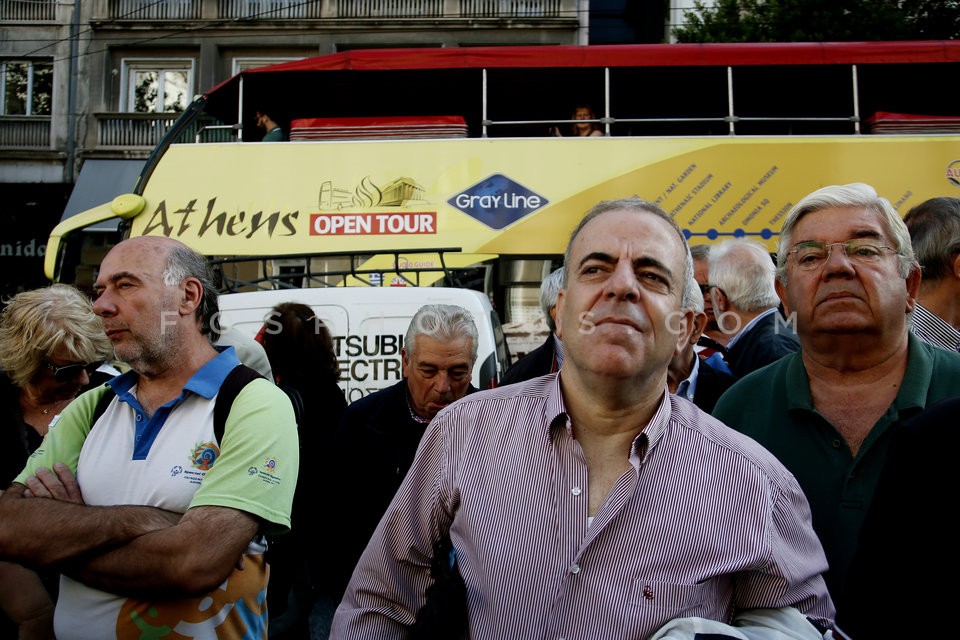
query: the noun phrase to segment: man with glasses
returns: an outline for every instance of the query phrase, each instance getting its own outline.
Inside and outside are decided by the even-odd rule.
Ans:
[[[697,353],[705,358],[711,357],[715,354],[720,354],[720,360],[726,352],[727,335],[720,330],[714,311],[712,302],[711,291],[714,286],[710,281],[709,264],[711,245],[704,244],[690,245],[690,249],[694,270],[694,276],[704,300],[704,312],[706,316],[706,324],[698,343]]]
[[[905,224],[887,199],[879,197],[871,186],[859,183],[821,188],[804,198],[786,215],[777,256],[777,290],[787,314],[794,316],[802,349],[740,380],[721,397],[713,413],[718,419],[750,436],[774,453],[797,478],[811,505],[814,526],[825,549],[830,567],[825,577],[838,610],[837,624],[843,627],[848,571],[857,549],[859,534],[886,456],[893,427],[938,400],[960,394],[960,356],[922,343],[908,331],[908,313],[914,308],[921,277]]]

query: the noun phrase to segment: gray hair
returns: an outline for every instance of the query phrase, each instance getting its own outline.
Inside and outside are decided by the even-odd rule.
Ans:
[[[786,266],[788,253],[792,246],[792,233],[799,220],[806,214],[829,208],[865,208],[877,214],[885,231],[890,237],[899,260],[900,273],[903,278],[907,278],[913,270],[918,268],[907,228],[897,212],[888,200],[879,196],[872,186],[862,183],[853,183],[845,185],[830,185],[815,191],[805,197],[793,207],[787,215],[782,228],[777,255],[777,276],[782,283],[786,284]]]
[[[766,247],[758,241],[745,238],[731,238],[718,243],[710,253],[709,266],[710,280],[712,284],[722,290],[730,302],[736,309],[747,312],[761,311],[778,306],[779,300],[775,287],[776,267]]]
[[[903,218],[911,238],[912,246],[922,270],[923,280],[938,280],[951,273],[953,257],[960,252],[960,199],[951,197],[936,197],[927,200],[913,207]]]
[[[699,285],[694,278],[690,287],[692,293],[689,302],[689,306],[683,308],[692,310],[695,314],[704,313],[705,311],[704,296],[699,287]]]
[[[177,285],[186,278],[191,277],[195,278],[200,282],[202,289],[202,298],[195,315],[200,321],[201,333],[208,336],[211,342],[215,342],[219,337],[221,330],[219,322],[219,304],[214,275],[206,258],[185,245],[177,244],[171,248],[167,256],[167,262],[161,277],[164,284],[168,286]]]
[[[698,244],[689,246],[692,258],[694,261],[699,260],[708,260],[710,256],[711,245],[705,244]]]
[[[462,307],[456,305],[436,304],[429,304],[421,307],[412,318],[404,339],[404,346],[408,357],[412,356],[415,350],[415,339],[422,334],[442,342],[452,341],[464,338],[469,338],[471,343],[470,362],[475,363],[477,358],[479,337],[477,328],[471,313]]]
[[[654,204],[635,196],[630,198],[600,202],[587,212],[572,232],[565,251],[562,287],[566,287],[570,262],[571,249],[580,232],[589,222],[603,214],[612,211],[621,210],[650,213],[665,220],[676,232],[684,249],[685,256],[682,276],[679,281],[683,283],[683,289],[681,297],[681,308],[690,308],[692,289],[698,289],[693,278],[693,264],[689,247],[681,229],[669,214]]]
[[[551,272],[547,277],[543,279],[540,289],[540,306],[548,326],[551,332],[555,332],[556,328],[555,322],[550,312],[557,304],[559,290],[562,288],[564,267],[561,267]]]

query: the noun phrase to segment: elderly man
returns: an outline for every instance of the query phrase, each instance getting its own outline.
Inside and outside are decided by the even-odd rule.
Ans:
[[[287,530],[298,469],[298,442],[292,407],[281,390],[240,364],[232,348],[220,352],[210,343],[216,332],[217,298],[206,261],[183,244],[168,238],[146,236],[120,242],[103,260],[95,286],[98,297],[93,306],[118,357],[132,369],[71,403],[26,467],[0,499],[0,556],[59,568],[63,574],[55,615],[56,637],[94,640],[156,636],[242,638],[265,636],[267,619],[263,598],[267,584],[263,534]],[[234,398],[230,406],[219,405],[230,383]],[[217,413],[226,409],[223,433],[218,434]]]
[[[403,638],[425,600],[434,542],[449,535],[466,585],[467,622],[471,638],[551,638],[621,640],[646,638],[674,617],[697,616],[723,622],[742,609],[794,607],[819,624],[830,625],[834,611],[820,574],[826,567],[803,494],[789,473],[767,451],[666,390],[667,363],[690,336],[692,265],[683,235],[666,213],[649,202],[630,199],[601,203],[586,215],[572,235],[565,257],[564,285],[557,299],[557,328],[566,350],[562,371],[506,387],[476,393],[441,411],[429,426],[410,470],[364,552],[334,620],[332,639]]]
[[[697,282],[691,284],[690,309],[694,312],[691,336],[676,355],[671,359],[668,369],[668,388],[671,393],[675,393],[691,401],[707,413],[711,413],[718,399],[737,379],[727,371],[715,369],[707,359],[700,358],[696,353],[695,348],[707,322],[707,316],[704,310],[704,298]]]
[[[719,327],[713,307],[712,297],[710,293],[714,285],[710,282],[709,271],[709,261],[711,245],[704,244],[690,245],[694,271],[694,277],[700,289],[704,302],[704,312],[706,316],[706,323],[698,342],[698,353],[705,358],[718,354],[722,355],[726,353],[726,344],[729,338]]]
[[[709,261],[709,270],[712,287],[710,292],[719,324],[728,336],[725,360],[734,376],[741,377],[799,349],[798,337],[780,314],[778,308],[779,301],[775,287],[775,266],[766,248],[754,240],[734,238],[722,242],[712,248]]]
[[[929,344],[953,351],[960,351],[960,198],[939,197],[927,200],[912,208],[904,218],[916,256],[923,272],[916,306],[912,319],[911,329],[917,337]]]
[[[338,601],[360,554],[407,472],[427,425],[442,408],[476,390],[471,384],[473,367],[477,358],[478,331],[471,312],[457,305],[430,304],[420,308],[410,322],[401,352],[403,379],[396,384],[353,402],[341,415],[330,454],[332,480],[339,487],[332,512],[337,514],[340,522],[334,532],[336,555],[332,563],[332,592]]]
[[[838,623],[842,628],[847,574],[856,550],[860,530],[886,457],[891,426],[923,410],[929,403],[960,393],[960,355],[924,345],[908,331],[907,315],[914,307],[921,277],[905,225],[890,203],[865,183],[823,187],[801,200],[788,214],[782,229],[777,259],[777,288],[787,314],[794,314],[802,349],[739,381],[720,398],[713,415],[758,441],[778,457],[798,479],[811,505],[814,526],[824,546],[831,568],[825,576],[838,609]]]
[[[540,306],[550,332],[544,343],[540,346],[522,357],[509,368],[500,381],[501,385],[511,384],[542,375],[558,371],[563,361],[563,344],[556,334],[556,323],[555,318],[557,297],[559,292],[563,275],[562,267],[553,271],[542,281],[540,289]]]

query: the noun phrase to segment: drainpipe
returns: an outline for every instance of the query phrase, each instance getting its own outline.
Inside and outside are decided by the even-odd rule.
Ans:
[[[77,124],[77,74],[79,51],[79,38],[80,0],[74,0],[73,5],[69,39],[70,44],[67,116],[68,130],[66,144],[66,161],[63,174],[65,182],[74,183],[75,179],[76,134]]]
[[[577,0],[579,24],[578,35],[578,44],[585,46],[589,44],[589,0]]]

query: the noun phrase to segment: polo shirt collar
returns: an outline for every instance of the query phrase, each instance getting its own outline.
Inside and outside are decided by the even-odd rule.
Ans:
[[[920,339],[908,331],[908,359],[901,385],[892,407],[899,413],[909,409],[924,408],[933,372],[933,358]],[[788,410],[798,409],[814,411],[807,372],[803,364],[801,350],[783,357],[787,360],[786,379],[787,388],[794,391],[787,396]]]
[[[188,390],[207,399],[213,398],[218,392],[227,375],[240,363],[233,346],[214,346],[220,353],[204,365],[190,378],[184,386],[184,390]],[[136,385],[139,377],[137,372],[130,370],[106,382],[118,396],[129,392],[132,387]]]

